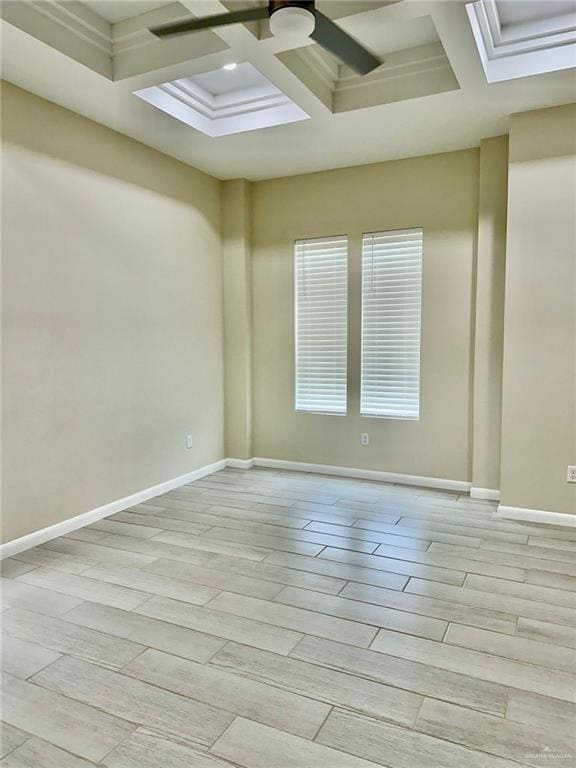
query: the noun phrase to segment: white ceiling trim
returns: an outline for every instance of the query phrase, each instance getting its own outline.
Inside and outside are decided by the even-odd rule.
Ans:
[[[111,25],[106,22],[102,24],[97,16],[90,14],[93,18],[87,19],[86,9],[82,6],[73,4],[71,5],[56,1],[51,3],[34,0],[30,0],[29,4],[34,10],[59,24],[77,37],[108,55],[112,55],[112,34]]]
[[[540,19],[518,24],[510,24],[504,29],[500,21],[496,0],[478,0],[465,6],[487,80],[490,83],[572,68],[576,66],[576,12],[546,19]]]
[[[387,55],[383,65],[368,75],[360,76],[344,66],[331,67],[316,46],[301,48],[281,54],[280,58],[323,102],[333,113],[344,112],[431,94],[455,90],[459,87],[441,42],[436,42],[393,52]]]
[[[66,3],[56,0],[49,2],[42,0],[30,0],[30,2],[2,2],[0,6],[2,17],[10,23],[26,32],[34,34],[37,38],[106,77],[112,78],[112,25],[80,3]]]
[[[263,77],[263,84],[234,90],[226,93],[214,95],[206,90],[191,78],[185,78],[134,91],[135,95],[190,126],[212,137],[221,136],[294,122],[309,118],[308,114],[294,103],[274,85]]]

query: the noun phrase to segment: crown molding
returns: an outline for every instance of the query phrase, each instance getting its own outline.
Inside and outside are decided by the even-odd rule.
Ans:
[[[4,20],[106,77],[112,79],[113,72],[112,51],[112,25],[91,11],[80,2],[64,2],[60,0],[29,0],[29,2],[12,1],[0,3],[0,13]]]
[[[360,76],[345,66],[332,64],[316,45],[292,50],[278,56],[304,84],[333,112],[343,112],[459,89],[458,84],[443,47],[440,41],[389,53],[380,67],[368,75]]]
[[[261,74],[261,84],[215,95],[206,90],[191,77],[174,80],[134,91],[135,95],[192,127],[212,137],[220,136],[307,119],[309,116],[271,82]],[[245,63],[240,66],[255,68]]]
[[[574,67],[576,59],[576,13],[570,13],[503,26],[499,17],[497,0],[477,0],[466,5],[466,10],[486,78],[489,83],[502,81],[570,68]]]
[[[111,80],[119,80],[206,56],[228,49],[227,44],[214,32],[207,30],[196,35],[193,56],[188,41],[182,38],[161,42],[148,31],[149,26],[177,20],[190,16],[190,12],[177,2],[117,23],[111,24],[77,0],[9,0],[0,4],[0,13],[3,19],[55,49]]]

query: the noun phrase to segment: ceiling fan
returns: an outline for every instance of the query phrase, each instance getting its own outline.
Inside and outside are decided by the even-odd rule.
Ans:
[[[150,32],[160,38],[166,38],[215,27],[268,18],[271,32],[276,36],[309,36],[323,48],[340,59],[344,63],[359,74],[366,74],[381,65],[381,61],[338,26],[329,18],[315,8],[314,0],[269,0],[268,5],[200,18],[170,23],[150,28]]]

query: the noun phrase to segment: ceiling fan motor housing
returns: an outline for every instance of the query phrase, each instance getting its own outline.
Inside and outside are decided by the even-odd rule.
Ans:
[[[276,36],[286,36],[309,37],[314,31],[315,27],[314,4],[314,0],[270,0],[269,4],[270,24],[270,31]]]

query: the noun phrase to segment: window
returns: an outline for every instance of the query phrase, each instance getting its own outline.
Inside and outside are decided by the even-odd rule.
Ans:
[[[347,236],[295,241],[295,314],[296,359],[295,410],[331,414],[346,414],[347,405]]]
[[[363,235],[362,252],[362,343],[361,382],[361,415],[416,420],[419,416],[421,296],[423,230],[418,228],[367,234]]]

